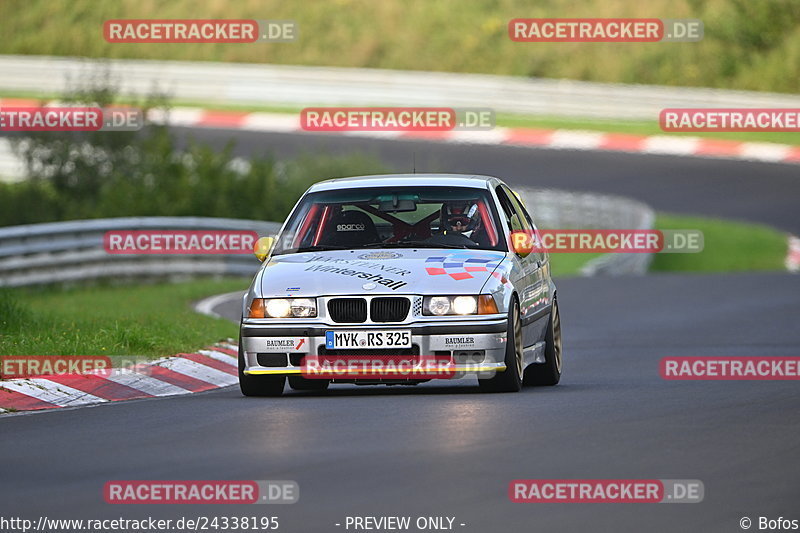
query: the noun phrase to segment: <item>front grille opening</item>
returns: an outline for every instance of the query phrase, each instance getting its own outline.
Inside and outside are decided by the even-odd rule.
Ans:
[[[341,323],[362,323],[366,321],[367,317],[367,307],[366,300],[362,298],[337,298],[328,301],[328,311],[331,318],[334,322]]]
[[[379,297],[371,300],[370,309],[370,317],[373,322],[402,322],[407,317],[410,307],[410,302],[408,298],[392,297]]]
[[[484,362],[485,358],[485,350],[466,350],[462,351],[454,351],[454,360],[458,363],[480,363]]]
[[[395,355],[416,356],[420,355],[419,345],[413,344],[411,348],[365,349],[327,349],[321,344],[318,351],[318,355],[338,355],[358,357],[359,356],[390,356]]]
[[[287,367],[287,353],[257,353],[256,358],[259,365],[265,367]]]

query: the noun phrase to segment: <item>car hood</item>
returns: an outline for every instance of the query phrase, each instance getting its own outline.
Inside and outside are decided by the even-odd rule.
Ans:
[[[377,250],[351,250],[299,253],[272,256],[265,266],[261,278],[261,297],[292,296],[322,296],[344,294],[474,294],[479,292],[493,271],[506,256],[506,252],[480,250],[425,249],[394,249]]]

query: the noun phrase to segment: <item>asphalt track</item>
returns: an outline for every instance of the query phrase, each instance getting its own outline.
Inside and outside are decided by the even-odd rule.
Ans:
[[[415,162],[417,172],[447,172],[485,174],[499,177],[512,184],[618,194],[642,200],[660,211],[714,216],[764,223],[800,235],[800,165],[740,161],[706,158],[591,151],[564,150],[498,145],[475,145],[404,140],[382,140],[359,137],[345,137],[333,134],[291,134],[219,129],[176,129],[184,135],[189,135],[198,141],[222,148],[231,140],[235,141],[234,154],[246,157],[274,155],[281,159],[305,153],[349,154],[354,152],[373,155],[395,172],[411,172]]]
[[[663,356],[731,355],[800,356],[800,276],[779,274],[678,275],[558,280],[565,338],[565,375],[558,387],[525,389],[520,394],[484,395],[468,383],[427,384],[414,389],[337,387],[324,395],[290,393],[279,399],[243,398],[235,388],[197,395],[0,418],[0,516],[77,518],[272,514],[281,517],[281,531],[342,531],[346,515],[455,516],[456,531],[740,531],[739,518],[764,516],[800,519],[797,502],[800,497],[800,397],[796,382],[681,382],[661,380],[657,364]],[[202,130],[192,135],[216,144],[231,135],[240,136],[239,154],[274,151],[282,157],[301,150],[342,152],[359,146],[396,166],[415,150],[418,170],[445,170],[496,174],[514,183],[619,193],[645,200],[658,209],[759,221],[800,232],[796,206],[800,184],[798,167],[688,158],[410,143]],[[300,502],[290,506],[111,506],[102,502],[102,484],[113,479],[294,479],[300,484]],[[705,485],[705,501],[697,504],[512,504],[507,495],[509,481],[522,478],[700,479]],[[216,308],[231,320],[239,317],[235,301]]]

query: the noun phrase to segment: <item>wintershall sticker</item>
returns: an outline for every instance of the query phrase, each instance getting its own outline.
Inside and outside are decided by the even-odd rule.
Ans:
[[[509,499],[516,503],[700,503],[704,497],[704,486],[701,480],[614,479],[528,479],[511,481],[508,488]]]
[[[28,107],[0,107],[0,131],[73,131],[77,132],[102,131],[136,131],[142,128],[144,124],[144,117],[141,110],[133,108],[63,107],[26,106]]]
[[[660,374],[663,379],[671,380],[800,380],[800,357],[759,357],[741,356],[739,357],[665,357],[660,362]]]
[[[396,290],[406,285],[406,282],[383,277],[381,274],[376,274],[368,272],[359,271],[350,269],[324,265],[315,265],[304,269],[308,271],[333,273],[355,277],[376,283],[387,287]]]
[[[296,22],[287,20],[219,19],[117,19],[105,21],[103,25],[103,38],[110,43],[244,43],[267,42],[288,42],[298,39],[298,27]]]
[[[293,504],[299,500],[299,485],[294,481],[221,481],[215,480],[187,481],[136,480],[134,481],[108,481],[104,487],[104,500],[110,504]]]
[[[74,374],[100,374],[110,372],[112,367],[111,359],[107,356],[82,356],[78,355],[66,356],[12,356],[0,356],[0,379],[26,378],[47,375],[52,376]]]
[[[358,256],[360,260],[356,260],[318,255],[313,256],[306,261],[308,263],[332,263],[340,265],[345,265],[353,267],[359,267],[405,276],[412,272],[406,269],[400,268],[392,264],[369,262],[365,256],[373,256],[372,252]],[[374,260],[395,258],[384,254],[393,254],[393,252],[375,252],[375,254],[382,254],[378,257],[369,257]],[[403,257],[399,254],[396,254],[397,257]]]
[[[202,230],[111,230],[104,234],[103,245],[106,252],[112,254],[250,254],[258,237],[257,231]]]

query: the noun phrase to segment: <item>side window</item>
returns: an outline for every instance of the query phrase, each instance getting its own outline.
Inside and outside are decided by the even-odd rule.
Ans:
[[[498,197],[502,210],[502,214],[510,229],[514,230],[514,209],[509,198],[507,194],[501,186],[498,186],[495,191]]]
[[[509,204],[512,214],[509,225],[512,231],[523,230],[532,230],[533,228],[528,215],[517,199],[513,192],[504,186],[500,186],[500,190],[504,193],[505,199]]]
[[[531,217],[520,200],[513,192],[509,190],[508,195],[515,210],[519,215],[521,223],[526,226],[518,229],[532,230],[536,235],[535,241],[540,244],[540,235]],[[536,251],[533,255],[536,259],[541,261],[546,259],[546,252]]]
[[[535,225],[533,222],[532,218],[525,207],[521,200],[512,191],[509,195],[513,205],[515,206],[515,210],[527,221],[528,226],[535,229]]]

